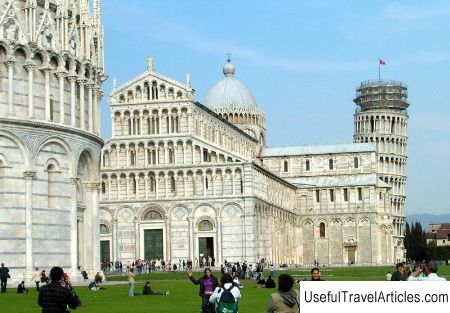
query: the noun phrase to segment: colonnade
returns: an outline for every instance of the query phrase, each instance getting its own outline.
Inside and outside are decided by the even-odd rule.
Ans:
[[[220,168],[171,171],[128,172],[121,172],[103,173],[101,179],[102,193],[101,200],[163,199],[176,197],[180,198],[193,197],[236,196],[244,194],[244,185],[242,173],[243,168],[238,168],[220,167]]]

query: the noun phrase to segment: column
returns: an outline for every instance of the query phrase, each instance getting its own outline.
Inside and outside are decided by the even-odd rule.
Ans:
[[[140,134],[138,135],[143,135],[143,117],[142,112],[140,112],[139,117],[139,124]]]
[[[166,172],[164,175],[165,194],[165,198],[169,197],[168,196],[168,192],[169,188],[168,183],[168,176]]]
[[[167,119],[168,121],[168,132],[169,134],[172,133],[172,127],[171,129],[172,125],[172,116],[173,115],[169,114]]]
[[[216,176],[214,173],[212,176],[212,187],[213,195],[214,197],[216,192],[215,183]]]
[[[171,260],[171,228],[170,217],[166,218],[165,217],[166,229],[166,233],[165,237],[166,241],[166,258],[167,260]]]
[[[150,177],[146,176],[144,178],[145,197],[145,199],[148,199],[148,182],[149,178]]]
[[[74,177],[69,179],[71,191],[71,197],[70,220],[70,270],[72,274],[78,274],[77,266],[78,256],[78,252],[77,243],[78,239],[77,232],[77,190],[78,178]]]
[[[206,194],[206,179],[207,177],[205,173],[202,174],[203,186],[203,196],[207,195]]]
[[[183,163],[185,166],[186,162],[186,150],[187,146],[186,143],[183,143]]]
[[[116,151],[115,149],[116,153],[116,167],[119,168],[119,164],[120,164],[119,160],[120,154],[120,147],[117,147],[116,145]]]
[[[187,118],[187,122],[188,126],[187,124],[188,133],[191,133],[191,126],[192,112],[191,114],[190,110],[188,110]]]
[[[127,146],[126,151],[126,166],[128,169],[129,165],[129,150],[130,150]]]
[[[28,118],[30,119],[34,118],[34,110],[33,106],[34,92],[34,71],[36,67],[36,65],[35,65],[30,62],[25,65],[25,67],[28,72]]]
[[[88,89],[88,130],[89,132],[93,132],[93,92],[94,84],[92,83],[90,83],[87,85]]]
[[[43,68],[45,79],[45,100],[44,98],[45,104],[45,120],[47,121],[51,121],[50,102],[50,68]]]
[[[7,66],[8,70],[8,115],[13,115],[15,114],[14,110],[13,101],[13,96],[14,92],[13,88],[14,68],[15,60],[11,59],[4,63]]]
[[[126,199],[129,199],[129,185],[130,179],[128,175],[128,172],[126,175]]]
[[[111,177],[108,177],[108,200],[111,200]]]
[[[193,232],[193,217],[188,217],[188,224],[189,222],[188,231],[188,236],[189,252],[189,258],[192,260],[194,260],[194,253],[193,248],[194,243]]]
[[[70,93],[71,91],[70,98],[70,110],[71,108],[70,115],[71,117],[70,122],[72,127],[75,127],[76,125],[76,82],[77,78],[74,73],[70,76],[68,76],[68,79],[70,83]]]
[[[98,100],[99,92],[98,88],[93,88],[92,110],[92,119],[91,117],[92,123],[92,130],[95,134],[99,134],[99,107]]]
[[[158,130],[158,134],[161,134],[161,126],[162,122],[161,117],[162,116],[160,111],[159,113],[158,111],[158,124],[157,122]]]
[[[85,79],[78,79],[77,81],[79,85],[80,93],[80,128],[83,130],[85,130],[85,98],[84,94],[86,81]]]
[[[116,261],[118,256],[117,255],[117,219],[113,219],[112,222],[112,258],[114,262]]]
[[[155,198],[157,199],[159,196],[159,172],[156,176],[155,174]]]
[[[231,174],[232,182],[232,195],[235,195],[235,174],[233,173]]]
[[[222,217],[218,216],[216,219],[217,225],[217,241],[216,239],[217,245],[217,257],[216,262],[220,265],[223,259],[222,252]],[[244,240],[246,240],[245,238]]]
[[[26,251],[25,258],[25,263],[26,271],[27,275],[31,276],[33,272],[33,211],[33,180],[35,173],[34,171],[24,171],[25,187],[25,247]]]
[[[148,165],[148,146],[145,145],[144,148],[144,166],[147,167]]]
[[[99,183],[91,183],[92,197],[92,229],[90,230],[92,234],[92,243],[93,249],[91,259],[92,257],[93,267],[94,270],[98,270],[100,266],[100,244],[99,240],[100,236],[99,223],[99,189],[100,187]]]
[[[64,105],[64,80],[66,73],[63,71],[59,71],[57,74],[59,81],[59,123],[64,124],[64,118],[65,114]]]
[[[183,174],[183,178],[182,176],[183,182],[184,195],[185,199],[187,195],[187,191],[186,189],[187,185],[187,181],[188,177],[184,175],[186,174],[184,172]]]
[[[167,165],[168,163],[168,148],[166,143],[164,143],[164,165]]]

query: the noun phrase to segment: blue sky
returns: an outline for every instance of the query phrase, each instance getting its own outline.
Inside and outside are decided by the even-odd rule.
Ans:
[[[450,1],[381,1],[340,0],[252,1],[235,0],[221,1],[193,0],[189,1],[153,0],[102,0],[102,19],[105,27],[106,69],[109,79],[104,86],[106,95],[110,92],[113,79],[120,85],[145,71],[147,56],[153,56],[156,71],[183,82],[189,73],[198,102],[203,102],[210,88],[223,77],[222,68],[226,60],[226,53],[230,51],[236,70],[236,77],[248,87],[260,107],[266,112],[268,141],[270,146],[336,143],[348,143],[353,141],[353,121],[355,88],[361,81],[378,78],[378,57],[386,61],[381,73],[382,78],[402,81],[408,85],[410,106],[407,214],[427,212],[437,214],[450,212],[450,26]],[[102,137],[109,138],[111,131],[109,109],[105,95],[103,103]]]

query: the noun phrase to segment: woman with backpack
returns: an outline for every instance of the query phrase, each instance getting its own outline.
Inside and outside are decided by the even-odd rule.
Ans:
[[[204,276],[196,280],[192,275],[192,270],[188,271],[189,278],[193,283],[200,286],[199,295],[202,299],[201,312],[204,313],[214,313],[214,309],[209,301],[210,296],[212,295],[215,289],[218,285],[218,282],[215,276],[213,276],[210,268],[205,268],[204,272]]]
[[[238,313],[238,302],[241,297],[241,294],[238,286],[233,283],[233,279],[231,275],[227,273],[224,273],[221,278],[220,283],[221,281],[221,287],[217,287],[209,299],[209,302],[213,304],[217,304],[217,312],[229,312]]]

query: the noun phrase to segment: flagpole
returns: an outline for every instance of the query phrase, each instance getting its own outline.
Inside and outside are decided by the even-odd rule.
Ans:
[[[381,63],[379,58],[378,65],[379,79],[377,80],[381,81],[381,77],[380,73]]]

